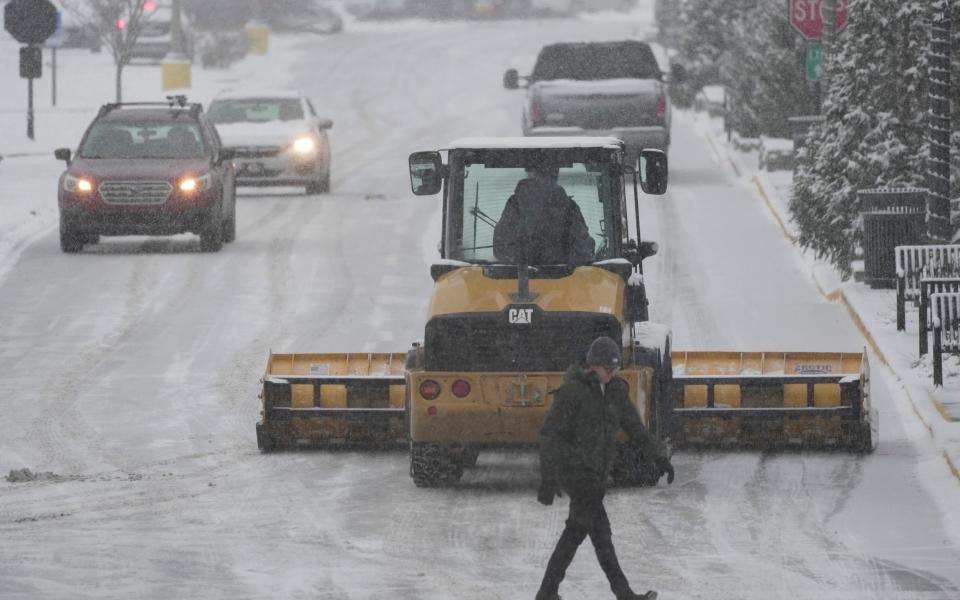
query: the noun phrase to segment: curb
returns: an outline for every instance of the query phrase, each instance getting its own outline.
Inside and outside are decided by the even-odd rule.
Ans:
[[[912,411],[927,430],[931,438],[936,437],[932,426],[923,416],[918,407],[915,399],[904,379],[890,364],[881,349],[843,289],[837,289],[831,292],[825,291],[814,274],[810,274],[819,293],[830,302],[841,302],[845,307],[852,320],[880,361],[897,380],[900,384],[910,403]],[[779,213],[774,207],[759,177],[755,176],[752,179],[765,204],[778,223],[785,237],[793,244],[797,244],[797,237],[790,232]],[[946,423],[953,423],[957,421],[948,418],[944,407],[928,391],[924,390],[926,397],[940,413]],[[942,452],[946,465],[957,481],[960,482],[960,471],[945,448]]]

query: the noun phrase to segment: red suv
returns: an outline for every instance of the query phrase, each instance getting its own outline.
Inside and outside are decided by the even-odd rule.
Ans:
[[[75,156],[66,148],[57,149],[54,156],[67,162],[67,169],[60,177],[58,191],[61,248],[65,252],[79,252],[85,244],[98,243],[100,235],[170,235],[187,232],[199,233],[201,251],[218,251],[224,242],[233,242],[236,234],[235,179],[232,150],[223,148],[215,128],[205,115],[200,104],[186,102],[184,96],[169,97],[167,103],[117,103],[104,105],[83,136]]]

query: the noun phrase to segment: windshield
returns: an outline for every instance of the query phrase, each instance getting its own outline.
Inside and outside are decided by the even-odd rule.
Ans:
[[[204,155],[201,133],[196,123],[120,122],[103,122],[94,124],[79,149],[78,156],[85,158],[119,159],[192,158],[199,158]]]
[[[577,80],[599,80],[625,78],[658,79],[661,74],[659,66],[651,49],[645,44],[638,42],[619,42],[621,43],[562,44],[545,47],[539,54],[532,76],[535,81],[544,80],[570,79]]]
[[[461,151],[451,158],[451,174],[448,182],[450,198],[448,214],[447,256],[452,259],[481,263],[516,263],[520,258],[519,250],[508,248],[507,237],[515,235],[535,244],[535,250],[526,245],[523,254],[530,264],[584,263],[613,257],[617,238],[623,229],[615,220],[615,207],[621,201],[622,191],[612,183],[611,161],[585,157],[556,157],[528,151]],[[541,168],[545,162],[552,166],[552,175],[544,176],[530,167]]]
[[[273,121],[291,121],[304,119],[304,113],[299,99],[293,98],[253,98],[251,99],[225,99],[213,101],[209,107],[208,116],[214,123],[220,124],[246,122],[261,123]]]

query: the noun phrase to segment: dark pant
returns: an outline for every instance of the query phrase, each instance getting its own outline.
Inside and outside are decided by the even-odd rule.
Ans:
[[[605,493],[603,485],[595,482],[577,482],[573,485],[564,486],[570,498],[569,515],[564,529],[549,561],[537,596],[537,600],[553,598],[557,594],[559,586],[581,543],[589,535],[600,565],[606,575],[614,594],[617,598],[632,597],[632,590],[619,564],[613,544],[610,523],[602,501]]]

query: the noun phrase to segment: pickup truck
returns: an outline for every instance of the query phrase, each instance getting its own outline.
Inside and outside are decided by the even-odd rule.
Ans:
[[[666,85],[668,79],[649,44],[636,40],[601,42],[554,43],[541,48],[531,75],[520,76],[515,68],[504,73],[503,84],[506,89],[527,88],[527,97],[523,111],[522,130],[524,136],[613,136],[625,141],[628,153],[635,156],[642,148],[654,148],[667,152],[670,142],[671,107]],[[682,78],[682,69],[675,65],[673,78]]]

